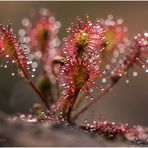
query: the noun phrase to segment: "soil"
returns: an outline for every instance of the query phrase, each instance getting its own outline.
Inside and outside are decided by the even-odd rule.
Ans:
[[[115,140],[108,140],[100,136],[93,136],[83,131],[78,128],[74,128],[65,126],[53,125],[49,123],[48,125],[44,126],[40,124],[29,123],[27,122],[16,120],[14,121],[9,119],[11,117],[1,112],[0,113],[0,146],[66,146],[70,147],[75,146],[75,147],[80,146],[103,146],[101,147],[108,146],[134,146],[133,144],[121,138],[119,138]]]

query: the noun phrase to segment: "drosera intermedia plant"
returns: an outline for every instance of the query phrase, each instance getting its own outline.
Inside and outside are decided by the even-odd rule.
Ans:
[[[23,18],[22,21],[23,28],[19,30],[20,39],[19,37],[19,39],[23,46],[27,48],[30,52],[29,57],[32,59],[30,60],[34,59],[34,64],[32,65],[36,67],[35,68],[39,65],[41,66],[41,70],[40,75],[37,79],[37,86],[41,92],[46,98],[49,104],[50,103],[51,103],[56,99],[54,93],[53,95],[53,89],[55,90],[54,91],[58,91],[58,88],[54,89],[55,85],[58,86],[57,81],[52,77],[56,77],[55,73],[52,71],[55,71],[55,67],[57,69],[53,61],[58,56],[60,56],[60,51],[56,48],[60,48],[60,41],[58,37],[59,28],[61,27],[61,23],[55,19],[55,17],[50,14],[48,9],[41,8],[39,12],[34,11],[32,16],[29,17],[31,18]],[[46,84],[44,83],[46,80]]]
[[[81,114],[85,111],[93,104],[97,101],[103,96],[111,90],[112,90],[113,87],[123,76],[128,74],[129,69],[134,68],[134,66],[137,66],[145,70],[146,74],[148,71],[148,67],[147,52],[148,40],[147,42],[148,34],[145,32],[143,35],[139,34],[138,34],[135,36],[133,41],[131,45],[127,49],[129,53],[126,54],[120,61],[116,66],[110,73],[110,77],[109,78],[111,82],[111,83],[106,86],[100,94],[96,97],[95,98],[92,102],[90,102],[80,110],[74,118],[75,119]],[[133,73],[133,76],[137,76],[138,74],[135,70]],[[128,81],[129,80],[125,81],[128,82]]]
[[[30,71],[32,70],[30,66],[29,67],[30,62],[27,57],[26,53],[26,49],[22,47],[20,43],[17,41],[16,37],[13,33],[12,29],[11,28],[11,22],[9,22],[7,29],[2,25],[0,27],[0,42],[1,54],[1,58],[4,58],[4,63],[8,61],[9,61],[13,64],[17,64],[19,72],[21,75],[28,83],[33,89],[39,97],[44,103],[47,109],[49,109],[49,105],[46,103],[45,99],[38,90],[33,83],[26,72],[25,68]]]
[[[11,63],[17,65],[19,73],[33,89],[34,91],[44,104],[44,107],[39,104],[34,104],[33,108],[36,113],[37,117],[33,115],[31,116],[19,115],[18,119],[30,122],[43,124],[45,123],[52,122],[58,124],[74,125],[93,134],[103,135],[109,139],[113,139],[119,135],[120,135],[132,142],[136,139],[147,142],[148,138],[143,138],[142,136],[147,134],[146,128],[142,128],[142,132],[137,128],[129,128],[128,125],[111,123],[104,120],[95,120],[91,123],[88,122],[83,125],[79,125],[74,121],[83,114],[83,112],[88,110],[90,106],[100,99],[110,91],[111,91],[121,78],[129,73],[129,70],[136,66],[138,66],[148,72],[148,61],[147,57],[148,51],[148,33],[138,34],[130,41],[127,36],[127,31],[128,29],[122,19],[115,19],[111,14],[105,20],[96,18],[93,22],[87,15],[84,18],[76,17],[76,23],[72,23],[67,30],[68,36],[61,42],[58,37],[59,28],[61,27],[61,23],[55,19],[56,18],[49,13],[48,9],[42,8],[34,21],[25,18],[22,21],[24,28],[19,30],[20,39],[18,40],[11,29],[11,21],[6,29],[2,24],[0,27],[0,57],[4,59],[4,63]],[[34,76],[34,72],[38,64],[41,65],[41,73],[37,76],[36,84],[33,83],[29,75],[30,74]],[[98,94],[92,93],[94,89],[98,90]],[[83,105],[86,97],[88,101],[87,104]],[[132,75],[137,76],[137,72],[135,70]],[[77,111],[77,107],[81,106],[82,108]],[[36,62],[32,62],[33,59]]]
[[[64,114],[70,118],[71,118],[71,112],[73,111],[73,107],[76,101],[81,90],[85,92],[87,95],[91,96],[90,91],[89,89],[91,85],[95,85],[94,81],[96,77],[99,77],[100,73],[99,69],[99,65],[97,63],[100,59],[99,55],[102,50],[101,41],[104,39],[102,34],[104,31],[99,24],[98,18],[95,22],[91,22],[87,14],[86,19],[87,20],[83,22],[81,18],[77,18],[77,23],[76,25],[72,24],[68,29],[69,36],[66,38],[64,38],[63,57],[64,55],[64,64],[61,68],[61,76],[59,76],[59,80],[61,84],[64,88],[60,98],[57,101],[52,107],[56,110],[60,110]]]

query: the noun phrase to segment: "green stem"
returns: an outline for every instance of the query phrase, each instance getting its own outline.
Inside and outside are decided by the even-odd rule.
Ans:
[[[80,89],[76,90],[75,89],[74,97],[72,99],[71,104],[68,110],[67,115],[67,120],[71,122],[71,114],[73,110],[73,107],[78,96],[80,91]]]
[[[59,82],[57,78],[58,78],[58,76],[55,71],[54,69],[55,65],[53,61],[52,64],[52,72],[55,78],[56,83],[55,81],[56,84],[54,85],[56,85],[57,93],[57,100],[59,98],[60,94]]]
[[[109,92],[116,83],[111,83],[113,84],[108,85],[106,89],[95,98],[94,97],[93,101],[90,102],[85,106],[73,117],[73,121],[74,121],[83,113],[92,105],[99,100],[107,93]]]

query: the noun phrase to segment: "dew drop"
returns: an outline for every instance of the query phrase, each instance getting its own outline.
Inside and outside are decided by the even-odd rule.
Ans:
[[[31,62],[33,61],[28,61],[27,63],[28,65],[33,63]]]
[[[89,97],[88,94],[85,98],[86,99],[90,98]]]
[[[22,24],[26,27],[29,26],[30,22],[29,24],[29,19],[25,18],[22,20]]]
[[[144,34],[145,37],[148,37],[148,33],[146,31]]]
[[[7,65],[4,65],[4,68],[7,68]]]
[[[128,78],[126,81],[127,85],[129,82]]]
[[[121,25],[122,23],[123,25],[123,18],[122,20],[121,18],[117,20],[117,24]]]
[[[103,87],[99,90],[103,91],[105,89]]]
[[[33,72],[37,71],[35,70],[37,69],[32,69]]]
[[[25,36],[25,32],[26,33],[24,29],[20,29],[18,33],[20,36]]]
[[[104,77],[102,80],[103,83],[106,83],[107,81]]]
[[[110,70],[110,65],[108,63],[106,66],[107,71],[109,68]]]
[[[35,75],[31,75],[32,78],[36,76]]]
[[[148,73],[148,69],[146,69],[145,72]]]
[[[12,63],[15,63],[14,59],[13,61],[12,59]]]
[[[10,74],[13,76],[15,76],[15,73]]]
[[[133,76],[135,77],[139,74],[137,72],[133,72]]]
[[[97,121],[95,120],[94,119],[93,124],[97,124]]]
[[[92,97],[90,98],[91,102],[94,98]]]
[[[106,74],[106,71],[103,71],[103,74]]]
[[[145,68],[145,65],[142,65],[142,68]]]
[[[88,123],[85,125],[88,127],[91,125]]]
[[[64,84],[63,82],[62,86],[66,86],[65,82]]]

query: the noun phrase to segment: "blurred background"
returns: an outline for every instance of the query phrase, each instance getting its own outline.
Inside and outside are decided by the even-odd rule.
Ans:
[[[19,29],[22,28],[21,22],[22,18],[29,17],[32,8],[39,9],[43,7],[48,8],[53,14],[62,24],[60,31],[59,36],[61,40],[66,34],[66,29],[72,21],[73,23],[78,15],[83,17],[86,13],[93,19],[97,17],[102,18],[107,17],[107,15],[112,14],[116,17],[124,19],[129,29],[129,38],[131,39],[137,33],[141,32],[148,31],[148,2],[0,2],[0,23],[7,25],[9,20],[12,20],[13,24],[14,31],[17,35]],[[138,77],[133,77],[131,72],[129,75],[130,84],[126,84],[124,78],[114,87],[113,91],[104,96],[100,101],[93,105],[89,111],[82,115],[79,121],[82,121],[86,118],[91,119],[92,109],[96,117],[102,116],[105,119],[111,121],[127,123],[134,125],[140,124],[143,125],[148,126],[148,120],[147,116],[148,106],[148,74],[139,69],[138,70]],[[38,101],[35,94],[25,82],[21,79],[16,76],[14,77],[11,76],[12,69],[10,66],[6,69],[0,68],[0,109],[10,114],[13,114],[17,112],[23,112],[28,111],[28,109],[32,107],[32,103]]]

